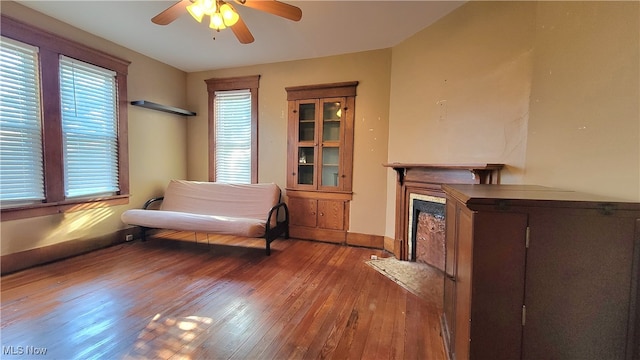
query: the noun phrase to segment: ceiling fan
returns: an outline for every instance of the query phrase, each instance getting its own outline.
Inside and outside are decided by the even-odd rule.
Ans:
[[[153,23],[160,25],[167,25],[174,21],[186,11],[190,13],[198,22],[201,22],[205,15],[210,15],[210,28],[218,31],[227,27],[231,28],[234,34],[241,44],[253,43],[254,38],[244,21],[240,17],[231,4],[222,0],[181,0],[158,14],[151,19]],[[299,21],[302,16],[302,12],[300,8],[275,0],[234,0],[235,3],[251,8],[294,21]]]

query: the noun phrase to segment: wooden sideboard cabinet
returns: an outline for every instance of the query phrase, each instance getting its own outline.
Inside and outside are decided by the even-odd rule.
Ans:
[[[290,236],[298,238],[345,243],[348,226],[349,203],[352,197],[352,178],[355,101],[357,82],[345,82],[286,88],[288,104],[288,148],[287,171],[287,200],[290,212]]]
[[[474,359],[639,359],[640,334],[638,308],[640,302],[638,289],[640,257],[640,204],[613,200],[581,193],[538,186],[518,185],[443,185],[446,196],[446,251],[444,302],[442,319],[443,337],[448,356],[455,360]]]

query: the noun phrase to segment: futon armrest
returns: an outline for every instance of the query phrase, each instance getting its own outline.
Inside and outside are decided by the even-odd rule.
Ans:
[[[282,223],[287,224],[289,224],[289,209],[286,203],[282,202],[280,203],[275,205],[269,210],[269,214],[267,216],[267,231],[268,233],[270,226],[271,228],[271,218],[275,212],[276,220],[276,224],[278,224],[278,218],[280,213],[280,209],[284,209],[284,221],[282,221]]]
[[[155,202],[161,201],[165,198],[163,197],[155,197],[157,198],[152,198],[145,202],[144,206],[143,204],[143,209],[145,209],[146,210],[149,206]]]
[[[267,219],[267,228],[271,224],[271,220],[274,213],[275,213],[276,219],[275,219],[277,224],[278,222],[279,212],[281,208],[284,209],[285,215],[284,223],[288,223],[289,221],[289,213],[288,208],[285,202],[280,202],[271,208],[269,211]]]
[[[282,234],[287,240],[289,237],[289,212],[286,203],[281,202],[270,208],[265,226],[266,254],[270,256],[270,243]],[[285,213],[284,220],[282,221],[278,221],[280,209],[283,209]],[[275,213],[275,226],[271,227],[271,220]]]

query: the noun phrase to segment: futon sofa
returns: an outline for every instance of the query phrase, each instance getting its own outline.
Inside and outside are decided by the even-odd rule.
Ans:
[[[148,200],[141,209],[126,210],[120,217],[125,224],[141,226],[142,232],[142,239],[146,241],[146,231],[150,229],[166,229],[221,234],[259,238],[264,237],[266,241],[266,254],[270,256],[270,243],[281,235],[289,238],[289,215],[287,205],[281,201],[281,189],[273,183],[243,184],[234,184],[214,182],[202,182],[179,180],[171,180],[166,189],[164,196]],[[151,209],[151,204],[161,201],[159,209]]]

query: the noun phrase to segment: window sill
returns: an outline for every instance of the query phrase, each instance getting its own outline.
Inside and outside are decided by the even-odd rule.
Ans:
[[[90,199],[83,199],[73,200],[51,203],[36,204],[3,209],[1,211],[1,221],[6,221],[22,219],[70,212],[101,208],[119,205],[124,205],[129,203],[129,195],[116,195],[110,197]]]

